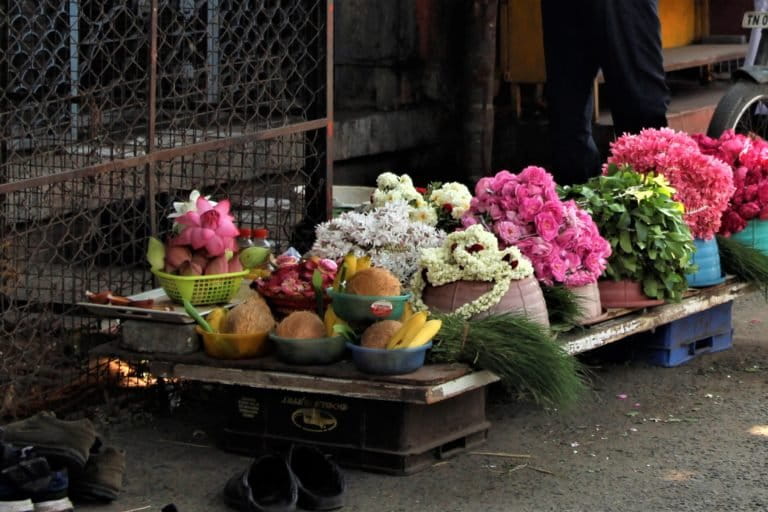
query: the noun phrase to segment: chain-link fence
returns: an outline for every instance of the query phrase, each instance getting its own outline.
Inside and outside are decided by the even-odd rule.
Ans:
[[[0,397],[0,415],[13,412],[82,375],[87,350],[109,333],[106,324],[84,314],[77,306],[86,291],[110,290],[126,296],[154,287],[144,257],[148,234],[163,236],[169,227],[166,217],[174,202],[196,188],[216,198],[230,197],[237,222],[243,227],[267,227],[277,243],[300,242],[313,224],[328,217],[331,164],[328,129],[331,117],[332,0],[0,0],[0,81],[0,234]]]

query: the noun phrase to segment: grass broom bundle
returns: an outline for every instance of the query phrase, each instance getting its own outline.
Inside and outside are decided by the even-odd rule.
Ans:
[[[554,331],[558,331],[562,332],[570,330],[580,325],[584,313],[584,309],[577,299],[576,295],[571,288],[558,284],[559,285],[548,286],[542,285],[541,287],[546,304],[550,323],[550,328]]]
[[[764,297],[768,299],[768,255],[731,238],[721,236],[717,236],[721,266],[726,273],[734,275],[740,280],[756,286],[762,293]]]
[[[462,362],[473,367],[490,371],[497,375],[508,391],[525,394],[538,404],[564,407],[574,404],[586,388],[582,375],[582,368],[578,360],[565,352],[555,341],[547,328],[518,314],[505,313],[467,321],[455,315],[434,315],[444,322],[430,353],[432,362]]]

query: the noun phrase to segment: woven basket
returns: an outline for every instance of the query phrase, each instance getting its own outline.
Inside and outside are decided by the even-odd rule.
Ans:
[[[248,271],[220,274],[197,276],[180,276],[158,271],[152,271],[158,280],[160,285],[171,300],[180,303],[185,299],[194,305],[203,305],[224,303],[228,302],[236,295],[240,288],[244,277],[248,274]]]

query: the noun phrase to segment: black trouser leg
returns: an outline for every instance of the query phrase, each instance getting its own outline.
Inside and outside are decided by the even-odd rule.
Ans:
[[[600,64],[605,78],[608,100],[617,136],[626,132],[636,133],[645,128],[656,128],[667,126],[666,115],[670,92],[666,84],[662,58],[662,48],[657,0],[601,0],[599,17],[603,17],[603,41],[598,46],[601,50]]]
[[[599,66],[597,53],[593,50],[594,42],[593,16],[588,6],[592,1],[577,0],[541,0],[547,79],[545,89],[548,106],[549,126],[552,143],[553,166],[552,171],[558,183],[563,185],[583,182],[600,172],[601,158],[592,136],[593,99],[592,94],[593,82]]]

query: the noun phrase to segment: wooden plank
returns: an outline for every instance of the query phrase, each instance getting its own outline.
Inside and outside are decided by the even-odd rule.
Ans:
[[[196,365],[168,363],[150,367],[151,371],[159,376],[230,385],[236,385],[298,392],[336,395],[357,398],[424,404],[432,404],[478,388],[499,380],[497,376],[487,371],[473,372],[460,378],[429,386],[418,386],[371,380],[340,379],[296,373],[290,373],[204,366]]]
[[[89,352],[94,356],[113,356],[128,360],[150,360],[156,363],[167,363],[216,368],[227,368],[237,370],[253,370],[306,375],[360,381],[381,381],[400,385],[423,386],[431,386],[444,383],[466,375],[472,371],[468,366],[461,364],[442,364],[426,365],[415,372],[409,374],[388,376],[366,374],[358,371],[351,361],[345,360],[331,365],[301,366],[284,363],[272,356],[251,359],[235,360],[216,359],[209,357],[202,351],[186,354],[141,353],[120,348],[117,343],[107,343],[96,347]]]
[[[742,59],[746,56],[747,48],[747,44],[694,44],[673,48],[667,48],[663,50],[664,60],[664,68],[666,72],[696,67]]]
[[[560,339],[566,351],[570,354],[576,354],[588,351],[622,339],[630,335],[650,330],[654,328],[733,300],[754,290],[748,283],[726,283],[721,285],[705,289],[679,303],[673,304],[667,304],[644,310],[640,310],[620,318],[597,324],[587,329],[583,332],[564,335]]]
[[[692,44],[689,45],[671,48],[665,48],[662,50],[664,62],[664,70],[668,72],[705,66],[725,62],[739,60],[745,58],[748,44]],[[604,78],[601,71],[598,76],[598,80],[602,83]]]

